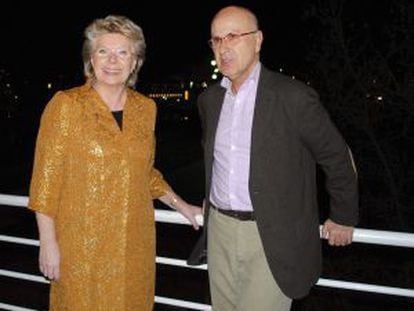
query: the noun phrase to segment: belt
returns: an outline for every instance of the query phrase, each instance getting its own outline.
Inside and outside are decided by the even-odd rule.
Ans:
[[[241,221],[251,221],[255,220],[255,216],[253,211],[241,211],[233,210],[221,209],[215,206],[211,203],[210,202],[210,207],[211,207],[218,212],[230,217],[237,219]]]

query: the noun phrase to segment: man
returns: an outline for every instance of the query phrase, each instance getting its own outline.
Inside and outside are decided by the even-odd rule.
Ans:
[[[326,185],[330,198],[330,214],[323,226],[322,235],[333,245],[343,246],[352,243],[353,228],[358,220],[358,205],[357,176],[349,148],[319,101],[319,97],[314,90],[298,81],[270,71],[260,63],[260,53],[263,37],[254,14],[245,8],[230,6],[219,11],[212,20],[210,45],[214,53],[218,68],[224,77],[220,83],[212,86],[200,95],[198,102],[203,129],[203,135],[206,181],[206,224],[208,220],[207,246],[209,274],[213,311],[289,311],[292,299],[304,297],[317,281],[321,272],[321,250],[317,201],[316,164],[320,165],[326,176]]]

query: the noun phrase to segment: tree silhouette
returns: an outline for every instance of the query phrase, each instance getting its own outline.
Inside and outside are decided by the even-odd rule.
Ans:
[[[309,66],[311,84],[320,91],[322,100],[346,137],[354,154],[359,171],[361,194],[361,226],[406,231],[414,226],[413,204],[414,172],[413,158],[414,132],[414,51],[412,14],[413,6],[403,0],[381,2],[333,0],[334,1],[318,1],[309,5],[305,11],[304,20],[309,26],[307,62]]]

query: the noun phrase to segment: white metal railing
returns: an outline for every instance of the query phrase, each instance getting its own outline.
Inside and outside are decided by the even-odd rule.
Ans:
[[[362,229],[356,228],[354,232],[354,242],[382,245],[405,247],[414,248],[414,233],[409,233]],[[414,289],[410,289],[377,285],[320,278],[316,285],[326,287],[336,288],[367,292],[391,295],[414,298]],[[211,306],[190,301],[180,300],[171,298],[155,296],[155,303],[177,306],[195,310],[211,310]],[[174,211],[160,210],[155,210],[155,217],[157,222],[180,224],[189,225],[189,222],[180,214]],[[0,194],[0,205],[5,205],[19,207],[26,207],[29,199],[25,196],[20,196]],[[49,283],[41,276],[28,274],[7,270],[0,269],[0,275],[15,278],[44,283]],[[156,263],[188,268],[206,270],[208,265],[194,266],[188,266],[184,260],[156,256]],[[22,238],[4,235],[0,235],[0,241],[27,245],[38,246],[39,244],[38,240]],[[7,310],[18,311],[33,310],[11,305],[0,303],[0,307]]]

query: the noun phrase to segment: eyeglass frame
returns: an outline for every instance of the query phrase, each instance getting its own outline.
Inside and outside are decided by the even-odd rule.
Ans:
[[[211,38],[207,41],[209,46],[213,49],[224,42],[228,42],[229,43],[234,42],[243,37],[249,35],[254,34],[260,31],[258,28],[257,30],[241,33],[240,34],[234,33],[231,32],[226,35],[222,37],[213,37]],[[217,43],[213,43],[216,42],[213,40],[217,40]]]
[[[96,48],[93,52],[98,58],[103,59],[108,59],[112,56],[114,56],[118,59],[122,60],[126,60],[133,57],[134,56],[134,52],[132,52],[128,49],[120,48],[115,49],[111,49],[104,47],[98,47],[100,48]],[[127,52],[126,55],[122,53]],[[107,54],[102,54],[102,52],[106,53]]]

